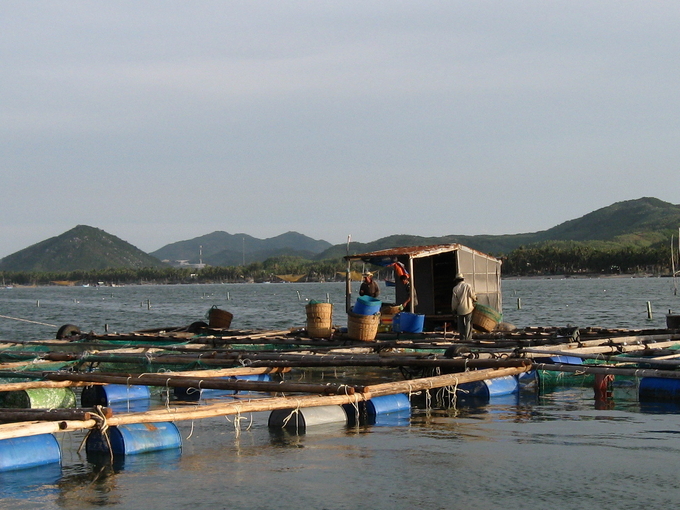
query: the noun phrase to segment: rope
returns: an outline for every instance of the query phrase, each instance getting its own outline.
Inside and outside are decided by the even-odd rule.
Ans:
[[[79,454],[92,433],[97,430],[106,442],[110,457],[111,464],[113,464],[114,456],[109,434],[109,427],[107,419],[103,411],[103,407],[97,404],[94,408],[95,412],[92,416],[92,418],[96,423],[94,428],[90,429],[82,441],[78,449]]]
[[[13,317],[2,315],[0,315],[0,318],[2,318],[19,321],[26,322],[34,324],[42,325],[57,328],[60,327],[55,325],[30,320]]]
[[[282,423],[282,427],[285,428],[287,424],[294,415],[298,415],[300,411],[301,407],[300,406],[300,402],[298,399],[297,403],[297,407],[285,418],[284,419]],[[298,426],[298,422],[296,419],[296,433],[298,432],[297,428]]]

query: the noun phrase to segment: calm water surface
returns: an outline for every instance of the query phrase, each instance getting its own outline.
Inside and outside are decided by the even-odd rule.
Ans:
[[[269,432],[266,413],[250,414],[237,424],[232,417],[179,423],[183,438],[183,450],[130,456],[114,468],[90,460],[77,451],[84,434],[62,434],[63,465],[0,474],[0,509],[58,508],[193,509],[357,509],[464,509],[535,509],[539,508],[590,509],[669,508],[679,504],[680,415],[676,406],[640,406],[633,386],[616,387],[613,401],[604,406],[596,403],[591,388],[565,388],[492,400],[488,405],[450,409],[414,409],[409,422],[353,428],[330,426],[311,430],[300,436]],[[70,322],[86,330],[128,331],[152,327],[185,325],[202,319],[213,304],[231,311],[235,317],[231,327],[284,329],[304,325],[306,299],[330,299],[336,306],[335,322],[342,325],[344,285],[330,284],[147,286],[108,288],[26,288],[0,289],[0,315],[34,321],[28,323],[0,317],[0,340],[52,339],[57,327]],[[520,327],[572,325],[645,329],[663,327],[668,309],[680,310],[671,279],[602,279],[504,280],[504,319]],[[647,319],[647,301],[652,303],[653,319]],[[383,289],[387,300],[391,290]]]

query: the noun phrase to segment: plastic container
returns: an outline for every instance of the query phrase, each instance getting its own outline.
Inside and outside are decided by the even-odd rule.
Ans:
[[[45,409],[72,408],[76,407],[76,397],[72,388],[34,388],[32,389],[4,392],[0,396],[0,401],[5,408],[36,409]]]
[[[170,422],[131,424],[108,428],[111,451],[115,454],[129,455],[152,451],[181,448],[181,436],[176,426]],[[99,431],[93,430],[86,442],[86,453],[109,452],[108,442]]]
[[[175,387],[173,390],[175,398],[182,401],[195,402],[208,398],[217,398],[229,396],[237,394],[247,394],[251,392],[243,391],[215,389],[202,389],[190,387]],[[269,374],[254,374],[252,375],[245,375],[221,377],[217,379],[228,380],[268,381],[272,381]]]
[[[332,319],[333,305],[330,303],[311,303],[306,305],[307,327],[308,335],[313,338],[329,338],[333,332],[332,325]]]
[[[410,417],[411,404],[407,394],[397,394],[375,397],[367,401],[361,401],[355,404],[344,404],[343,407],[347,416],[348,426],[355,426],[357,423],[361,425],[374,425],[380,417],[399,413],[400,419],[403,423],[404,417],[407,421]]]
[[[639,387],[639,401],[680,401],[680,380],[676,379],[648,377],[640,378]]]
[[[323,406],[294,409],[292,408],[275,410],[271,412],[268,422],[269,428],[278,429],[284,428],[288,430],[303,432],[307,427],[332,423],[347,423],[347,415],[342,406],[335,405],[333,406]]]
[[[382,301],[379,299],[368,296],[359,296],[352,310],[352,312],[358,315],[373,315],[380,312]]]
[[[393,317],[392,328],[394,332],[415,333],[420,333],[423,331],[425,315],[414,314],[407,312],[400,312]]]
[[[0,471],[6,471],[30,468],[32,467],[61,462],[61,451],[58,443],[54,435],[50,434],[39,435],[5,439],[0,440]]]
[[[460,384],[457,388],[457,396],[464,397],[482,399],[488,399],[492,397],[509,395],[519,391],[519,386],[518,379],[514,376],[504,376],[496,378]]]
[[[126,385],[111,384],[107,385],[100,385],[88,386],[83,389],[81,396],[81,405],[84,407],[93,407],[96,405],[109,406],[114,403],[118,403],[125,402],[150,399],[150,390],[148,386],[134,385]]]

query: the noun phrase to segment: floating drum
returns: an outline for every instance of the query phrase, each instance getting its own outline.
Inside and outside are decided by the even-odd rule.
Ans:
[[[498,323],[502,321],[502,314],[490,307],[476,303],[472,315],[472,323],[474,328],[480,331],[487,332],[493,331]]]
[[[5,471],[29,468],[42,465],[61,462],[61,452],[56,438],[51,434],[41,434],[41,435],[4,439],[0,440],[0,471]]]
[[[393,395],[386,395],[372,398],[366,402],[367,411],[369,415],[377,416],[376,415],[398,412],[405,410],[410,410],[411,406],[407,394],[395,394]]]
[[[458,384],[457,389],[458,395],[463,397],[484,398],[507,395],[517,392],[519,389],[518,379],[514,376],[505,376],[481,381]]]
[[[250,393],[246,391],[215,389],[202,389],[191,387],[173,387],[175,399],[184,401],[195,402],[205,398],[216,398],[238,394],[246,394]],[[228,376],[217,378],[220,380],[235,380],[258,381],[271,381],[270,374],[253,374],[251,375]]]
[[[348,336],[352,339],[360,341],[374,341],[377,334],[378,327],[380,323],[380,314],[379,312],[374,315],[364,315],[348,312],[348,323],[347,330]]]
[[[150,399],[150,391],[148,386],[134,385],[126,385],[110,384],[108,385],[96,385],[84,387],[81,396],[81,405],[84,407],[93,407],[96,405],[110,407],[111,404]]]
[[[209,325],[210,328],[223,329],[228,329],[230,326],[234,315],[227,311],[220,309],[216,307],[213,307],[208,311]]]
[[[381,300],[373,297],[364,295],[358,297],[354,306],[352,312],[358,315],[373,315],[380,312],[380,309],[382,304]]]
[[[223,396],[233,395],[237,392],[234,390],[207,389],[192,387],[174,387],[173,392],[176,399],[188,402],[197,402],[204,398],[217,398]],[[217,378],[217,380],[233,380],[234,378],[230,376],[224,377]]]
[[[659,378],[651,377],[645,377],[640,379],[639,388],[639,401],[676,401],[680,400],[680,380],[676,379]]]
[[[392,328],[395,332],[414,333],[420,333],[423,331],[425,315],[414,314],[407,312],[401,312],[394,316]]]
[[[36,409],[47,409],[70,408],[76,407],[76,397],[74,391],[70,388],[33,388],[33,389],[5,392],[0,393],[0,401],[5,408]]]
[[[181,436],[176,426],[170,422],[163,422],[159,423],[150,423],[122,425],[108,428],[109,440],[113,454],[129,455],[153,451],[181,448]],[[108,442],[99,430],[93,430],[86,440],[86,453],[105,453],[109,452]]]
[[[306,305],[307,327],[308,335],[313,338],[329,338],[332,333],[332,317],[333,305],[330,303],[311,303]]]
[[[375,397],[367,401],[361,401],[354,404],[344,404],[343,407],[347,416],[348,423],[351,427],[358,423],[363,425],[367,424],[371,425],[376,424],[376,418],[392,414],[398,414],[401,421],[410,417],[411,402],[406,394],[396,394]]]
[[[277,429],[284,428],[288,430],[305,431],[307,427],[311,426],[335,423],[347,423],[347,416],[342,406],[336,405],[332,406],[322,406],[294,409],[292,408],[275,410],[271,412],[268,422],[268,427]]]

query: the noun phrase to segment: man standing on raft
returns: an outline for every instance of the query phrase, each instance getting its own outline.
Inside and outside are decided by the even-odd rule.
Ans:
[[[379,297],[380,291],[378,283],[373,280],[373,275],[370,271],[363,274],[364,280],[361,285],[359,291],[360,296],[366,295],[375,298]]]
[[[472,314],[477,297],[473,289],[468,283],[464,281],[464,277],[461,273],[457,273],[454,280],[454,286],[452,294],[452,303],[451,305],[453,313],[457,315],[457,326],[461,341],[470,341],[472,337]]]

